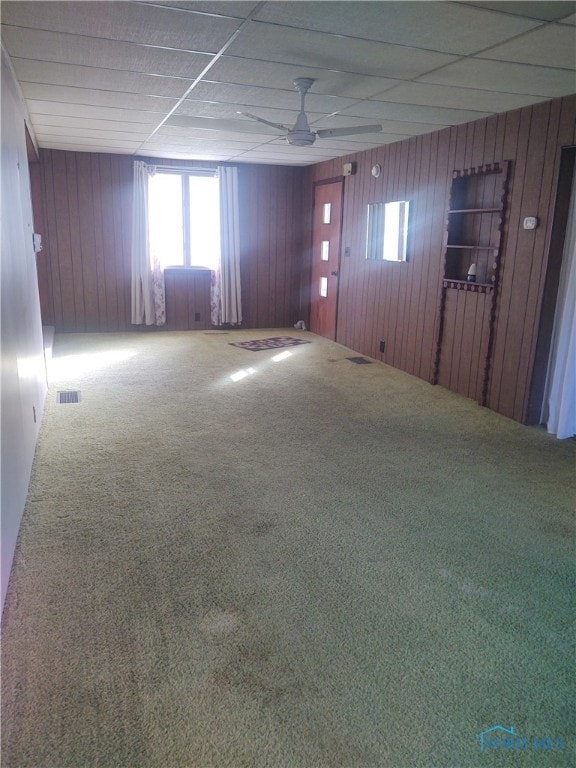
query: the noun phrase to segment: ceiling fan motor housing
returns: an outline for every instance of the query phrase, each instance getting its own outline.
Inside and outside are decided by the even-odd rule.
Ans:
[[[316,134],[310,131],[293,130],[288,133],[287,138],[288,143],[295,146],[308,146],[314,143],[316,138]]]
[[[311,131],[304,111],[301,111],[298,116],[294,128],[288,133],[287,138],[288,142],[292,145],[299,146],[307,146],[313,144],[316,138],[316,134]]]

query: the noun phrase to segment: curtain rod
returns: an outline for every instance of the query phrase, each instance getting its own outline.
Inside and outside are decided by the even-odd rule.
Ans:
[[[147,162],[146,165],[151,166],[159,170],[165,171],[186,172],[192,172],[209,173],[216,174],[218,171],[218,166],[211,168],[194,167],[174,166],[168,166],[157,164]]]

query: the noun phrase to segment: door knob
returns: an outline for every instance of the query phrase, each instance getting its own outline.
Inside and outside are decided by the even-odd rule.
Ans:
[[[338,271],[335,271],[331,272],[332,277],[333,276],[337,276],[336,277],[340,274],[339,273]]]

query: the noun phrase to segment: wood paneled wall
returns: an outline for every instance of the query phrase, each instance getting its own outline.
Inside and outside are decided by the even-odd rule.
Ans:
[[[44,190],[45,220],[45,247],[49,270],[49,316],[42,319],[45,324],[54,325],[57,331],[71,332],[88,331],[117,331],[130,329],[130,265],[132,158],[120,155],[80,153],[54,150],[42,150],[40,156]]]
[[[41,150],[41,162],[45,255],[48,268],[47,300],[43,322],[65,332],[133,330],[130,320],[131,281],[130,276],[131,220],[133,157],[114,154],[96,154]],[[239,165],[241,276],[243,299],[243,327],[283,327],[292,325],[307,312],[301,305],[303,206],[302,194],[304,170],[299,168]],[[209,279],[201,270],[182,270],[179,275],[171,271],[166,277],[167,322],[165,330],[209,328]],[[149,163],[185,167],[215,167],[214,163],[196,163],[150,159]]]
[[[306,203],[311,210],[313,182],[341,175],[343,162],[356,162],[357,174],[345,178],[342,253],[349,246],[351,256],[341,256],[337,340],[347,346],[427,380],[432,380],[442,264],[442,244],[452,171],[504,160],[512,161],[491,375],[489,385],[488,406],[516,420],[526,421],[535,354],[562,146],[576,144],[576,96],[569,96],[320,164],[308,168]],[[412,247],[408,263],[375,262],[365,260],[367,203],[405,199],[412,200]],[[479,382],[469,380],[470,363],[477,352],[473,333],[455,308],[451,365],[444,367],[444,384],[456,389],[465,381],[468,396],[477,397]],[[540,224],[536,230],[523,230],[522,223],[525,216],[537,216]],[[383,170],[378,180],[371,177],[370,168],[379,162]],[[484,312],[477,306],[475,324],[485,324]],[[385,340],[385,353],[379,353],[379,340]]]

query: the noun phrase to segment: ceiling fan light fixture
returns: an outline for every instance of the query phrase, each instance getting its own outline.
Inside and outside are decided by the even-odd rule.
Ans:
[[[288,133],[287,138],[288,143],[294,146],[310,146],[315,142],[316,138],[316,134],[310,131],[293,130]]]

